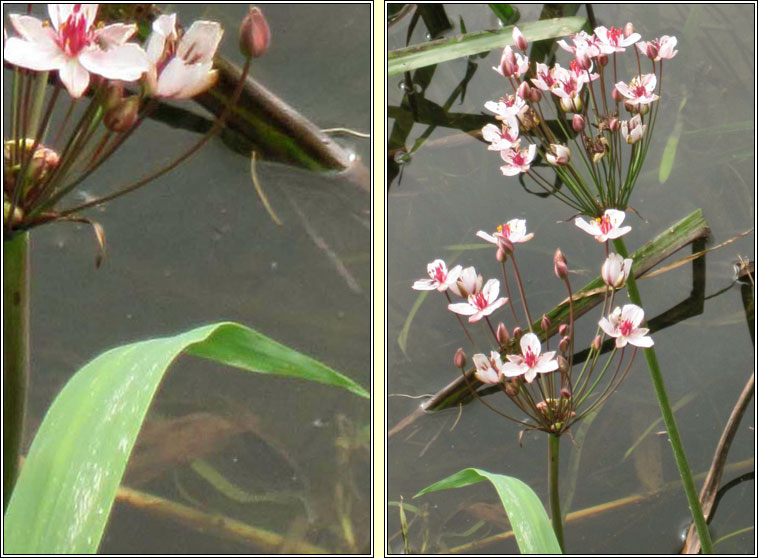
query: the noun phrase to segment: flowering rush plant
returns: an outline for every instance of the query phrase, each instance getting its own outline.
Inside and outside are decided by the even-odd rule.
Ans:
[[[649,41],[643,41],[630,22],[621,29],[597,27],[592,35],[583,31],[572,36],[570,42],[559,40],[558,45],[573,56],[566,68],[557,62],[552,68],[542,63],[532,64],[526,56],[506,45],[495,71],[508,81],[512,92],[499,100],[485,102],[485,108],[495,114],[498,124],[487,124],[481,132],[491,151],[498,151],[504,164],[500,168],[505,176],[525,176],[536,182],[538,186],[582,213],[595,218],[601,217],[606,209],[625,209],[649,147],[662,92],[663,60],[671,59],[677,54],[675,37],[665,36]],[[566,189],[558,188],[535,168],[540,159],[554,170]],[[634,74],[625,81],[620,58],[627,50],[634,54],[636,64]],[[518,28],[514,26],[513,37],[515,48],[525,53],[529,44]]]
[[[9,14],[9,21],[16,34],[7,38],[3,51],[4,60],[13,66],[10,137],[4,138],[4,226],[7,234],[56,220],[92,222],[78,215],[79,211],[105,202],[138,188],[172,169],[191,155],[221,128],[227,112],[222,114],[204,138],[168,165],[103,197],[60,208],[59,202],[114,154],[161,101],[190,99],[215,85],[219,73],[213,67],[213,59],[224,32],[217,22],[197,21],[184,31],[178,26],[175,14],[157,16],[152,23],[152,31],[142,44],[133,40],[138,29],[135,23],[116,22],[108,24],[99,19],[98,4],[49,4],[45,21],[31,15]],[[268,28],[258,9],[243,21],[240,44],[247,61],[232,103],[236,102],[252,56],[260,56],[268,43]],[[102,231],[96,226],[98,238],[102,244]]]
[[[601,268],[601,276],[606,286],[604,299],[594,338],[590,342],[590,351],[581,368],[574,366],[574,313],[572,291],[565,258],[559,248],[554,257],[554,272],[565,284],[569,294],[569,313],[565,323],[557,324],[560,337],[554,350],[550,350],[550,341],[547,333],[552,324],[544,314],[538,327],[533,323],[516,257],[516,245],[529,241],[535,235],[527,232],[525,219],[513,219],[499,226],[492,234],[480,230],[476,236],[495,245],[495,258],[501,264],[502,280],[507,297],[500,297],[500,280],[493,278],[485,281],[472,266],[464,269],[459,265],[449,270],[443,260],[436,260],[426,266],[429,278],[416,281],[411,288],[418,290],[436,290],[444,293],[448,301],[448,309],[455,314],[468,339],[476,346],[473,336],[460,316],[466,316],[469,324],[483,321],[494,345],[489,354],[477,353],[472,356],[476,378],[479,382],[499,388],[527,418],[502,411],[480,397],[469,382],[472,392],[490,409],[528,429],[538,429],[559,436],[584,416],[596,409],[611,395],[629,372],[638,348],[654,345],[647,328],[642,327],[644,311],[634,304],[615,305],[616,291],[625,286],[632,267],[632,260],[613,253],[608,254]],[[600,224],[577,221],[577,226],[604,242],[622,236],[631,230],[630,226],[622,227],[624,212],[608,209],[600,220]],[[453,359],[467,380],[465,352],[460,348]],[[521,308],[517,311],[512,302],[510,286],[514,281],[521,296]],[[495,313],[506,306],[510,306],[511,324],[502,319],[493,323]],[[601,361],[602,347],[606,338],[612,338],[615,343],[605,359]],[[449,291],[462,301],[454,303]],[[507,272],[507,261],[512,265],[512,275]]]

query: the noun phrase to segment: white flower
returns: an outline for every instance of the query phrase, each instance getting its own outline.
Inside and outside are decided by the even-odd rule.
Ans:
[[[533,333],[526,333],[521,338],[520,343],[522,355],[507,355],[508,362],[503,364],[501,370],[504,375],[508,377],[515,377],[523,374],[526,381],[530,384],[535,378],[538,373],[546,373],[554,371],[558,369],[558,362],[554,357],[556,351],[551,351],[541,355],[541,344],[538,337]]]
[[[624,286],[628,278],[632,268],[633,262],[632,258],[625,258],[615,253],[611,253],[605,261],[601,270],[601,275],[605,283],[612,288],[618,289]]]
[[[495,279],[490,279],[485,285],[479,293],[468,295],[468,302],[449,304],[448,309],[456,313],[469,316],[469,322],[473,323],[484,317],[489,315],[502,306],[507,303],[508,299],[504,297],[498,299],[499,289],[499,281]]]
[[[137,26],[118,23],[102,27],[94,25],[98,8],[98,4],[48,4],[48,11],[52,27],[31,16],[9,14],[10,22],[22,38],[11,37],[4,44],[4,59],[15,65],[37,71],[58,71],[61,80],[72,97],[81,97],[89,86],[91,72],[109,79],[135,82],[149,67],[147,56],[140,46],[126,42],[136,31]]]
[[[475,269],[472,265],[462,270],[462,272],[458,280],[454,283],[450,285],[450,290],[459,297],[466,298],[470,295],[479,293],[482,290],[483,280],[482,276],[477,274]]]
[[[589,222],[577,217],[575,220],[575,225],[595,237],[598,242],[603,242],[623,236],[631,230],[631,226],[620,227],[625,217],[625,212],[614,209],[607,209],[602,217]]]
[[[432,290],[436,289],[440,292],[444,291],[456,282],[462,270],[460,265],[456,266],[448,271],[445,263],[442,259],[437,259],[427,265],[427,272],[430,278],[428,279],[421,279],[414,282],[412,288],[416,290]]]
[[[621,348],[625,347],[627,343],[644,348],[651,347],[654,343],[651,337],[647,336],[649,329],[638,327],[644,318],[644,311],[638,306],[632,304],[628,304],[621,308],[617,307],[609,316],[607,320],[604,316],[600,321],[599,326],[607,335],[616,338],[616,347]]]
[[[497,351],[492,351],[489,359],[483,354],[479,353],[472,356],[476,369],[475,375],[482,383],[489,384],[496,384],[500,382],[501,375],[500,371],[503,365],[503,362],[500,355]]]
[[[476,236],[484,240],[493,244],[498,245],[499,238],[503,238],[513,243],[523,243],[532,239],[534,235],[533,233],[526,234],[526,221],[522,219],[513,219],[505,223],[497,226],[497,230],[491,235],[483,231],[477,231]]]

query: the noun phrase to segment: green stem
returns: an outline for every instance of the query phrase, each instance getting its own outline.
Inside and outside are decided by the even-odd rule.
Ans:
[[[560,507],[559,486],[559,454],[560,436],[549,433],[549,475],[548,479],[549,489],[550,509],[552,520],[552,524],[559,544],[563,553],[566,553],[563,532],[563,525]]]
[[[668,399],[654,347],[644,349],[645,357],[670,441],[684,489],[695,525],[701,542],[702,552],[706,554],[713,554],[711,539],[692,477],[673,412]],[[643,307],[633,274],[629,275],[626,286],[629,299],[639,307]],[[613,240],[616,251],[624,258],[628,257],[627,252],[623,238],[618,238]]]
[[[4,337],[3,376],[4,387],[3,398],[3,501],[5,511],[18,474],[19,458],[21,449],[26,397],[29,374],[29,232],[15,234],[3,242],[4,279],[3,286],[3,333]]]

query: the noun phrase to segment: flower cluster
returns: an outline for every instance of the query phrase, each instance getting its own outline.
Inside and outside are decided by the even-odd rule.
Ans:
[[[516,26],[513,31],[514,44],[524,55],[506,45],[499,66],[492,68],[510,83],[513,92],[496,101],[489,101],[483,106],[495,115],[500,125],[488,124],[482,129],[482,138],[490,144],[488,149],[499,152],[505,164],[499,168],[505,176],[524,175],[572,207],[589,216],[598,217],[607,209],[625,208],[644,159],[653,129],[661,93],[662,61],[677,55],[675,37],[667,36],[644,42],[629,22],[623,29],[597,27],[592,35],[583,31],[571,37],[571,43],[561,39],[558,44],[573,56],[566,68],[557,62],[551,68],[542,63],[531,64],[525,54],[529,44]],[[637,60],[637,73],[627,82],[618,80],[617,55],[632,50]],[[556,190],[548,179],[537,171],[544,160],[567,187],[567,191]],[[647,74],[642,69],[645,56],[650,60],[651,69]],[[595,191],[600,191],[600,199],[595,198]],[[654,103],[657,108],[648,116]],[[525,137],[534,142],[526,144]]]
[[[218,71],[213,68],[213,59],[223,35],[222,27],[214,21],[195,21],[185,32],[178,26],[176,15],[160,15],[152,20],[152,31],[142,45],[133,40],[138,28],[136,23],[118,22],[107,24],[99,19],[99,4],[49,4],[47,21],[28,15],[9,14],[9,20],[17,35],[6,39],[3,52],[4,60],[14,67],[11,136],[3,142],[4,174],[4,223],[7,234],[57,220],[87,222],[94,226],[101,244],[102,235],[98,225],[78,215],[79,211],[102,203],[136,189],[170,170],[187,158],[221,129],[229,109],[219,117],[214,126],[196,145],[164,167],[103,197],[61,209],[57,203],[89,176],[118,150],[161,100],[189,99],[207,90],[217,82]],[[253,9],[243,23],[240,41],[248,61],[229,108],[235,103],[247,73],[251,56],[260,56],[268,46],[269,32],[260,10]],[[62,106],[64,89],[70,100],[68,108]],[[50,84],[50,73],[59,78]]]
[[[473,375],[480,383],[500,388],[532,421],[526,421],[490,408],[502,415],[525,426],[559,435],[564,432],[575,422],[602,404],[613,392],[629,371],[638,347],[645,348],[654,345],[648,329],[641,326],[644,320],[644,311],[631,303],[612,310],[617,289],[623,288],[632,270],[633,260],[609,252],[601,269],[601,276],[607,287],[595,336],[590,345],[590,352],[580,371],[574,371],[574,308],[567,261],[561,251],[557,250],[554,260],[555,273],[566,284],[569,294],[568,315],[555,325],[545,314],[539,322],[532,321],[514,251],[514,245],[529,241],[535,235],[527,232],[525,219],[513,219],[501,225],[492,234],[480,230],[476,236],[496,246],[496,258],[502,265],[503,280],[508,296],[499,298],[500,280],[494,279],[484,280],[473,267],[463,268],[459,265],[449,270],[443,260],[436,260],[427,265],[428,278],[416,281],[412,287],[417,290],[437,290],[445,293],[451,313],[469,316],[468,323],[474,323],[484,319],[497,347],[488,354],[476,353],[472,358],[474,365]],[[632,227],[622,227],[624,212],[608,209],[601,217],[589,223],[581,219],[575,220],[578,227],[602,242],[625,235]],[[519,290],[526,328],[520,327],[516,309],[512,306],[506,261],[512,261],[514,278]],[[503,319],[495,329],[490,316],[510,304],[514,323],[510,330]],[[599,360],[606,335],[615,341],[605,364],[600,365]],[[453,361],[467,379],[465,353],[460,348]],[[560,334],[557,350],[550,350],[549,339],[555,333]],[[472,336],[459,316],[459,322],[470,341],[474,344]],[[448,291],[465,300],[453,303]],[[627,345],[632,345],[631,356],[627,359]],[[546,344],[544,351],[540,335]],[[599,395],[592,395],[597,388]]]

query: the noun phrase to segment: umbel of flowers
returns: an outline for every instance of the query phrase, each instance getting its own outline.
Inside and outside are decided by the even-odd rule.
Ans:
[[[417,290],[436,290],[446,295],[449,310],[456,315],[469,340],[474,344],[473,336],[460,316],[466,316],[469,324],[483,321],[494,348],[488,354],[477,353],[472,356],[476,378],[482,383],[497,387],[519,408],[520,414],[504,411],[480,398],[485,405],[497,413],[530,429],[538,429],[557,436],[564,433],[577,421],[603,403],[615,390],[629,372],[638,347],[652,347],[653,341],[643,323],[644,311],[632,303],[615,307],[616,291],[624,286],[632,269],[632,260],[609,252],[599,272],[607,288],[594,338],[588,340],[590,351],[582,366],[574,367],[574,309],[567,263],[561,251],[557,250],[553,262],[556,276],[565,283],[569,296],[569,313],[565,323],[558,324],[559,340],[552,351],[547,338],[544,345],[533,329],[533,323],[516,256],[516,246],[532,239],[534,235],[527,232],[525,220],[513,219],[498,226],[492,234],[480,230],[476,236],[495,245],[495,256],[501,267],[506,297],[500,297],[500,279],[486,280],[472,267],[463,268],[459,265],[449,270],[443,260],[436,260],[427,266],[428,279],[417,280],[412,287]],[[623,226],[624,212],[608,209],[601,217],[590,223],[577,218],[576,225],[604,244],[631,231],[631,227]],[[466,379],[466,355],[460,348],[453,360]],[[511,284],[514,280],[521,296],[521,307],[518,311],[511,302]],[[614,339],[613,348],[601,360],[603,343],[607,337]],[[543,314],[541,331],[550,330],[550,320]],[[508,305],[510,309],[506,316],[495,321],[495,315]],[[511,263],[512,273],[507,272],[507,262]],[[450,291],[460,301],[454,303]],[[474,395],[479,396],[469,383]]]
[[[625,209],[648,150],[662,93],[663,61],[672,58],[677,54],[675,37],[666,36],[643,42],[629,22],[623,29],[597,27],[592,35],[583,31],[571,37],[571,43],[558,41],[559,45],[573,56],[566,68],[557,62],[552,68],[542,63],[531,64],[529,59],[509,46],[504,48],[499,66],[492,68],[508,82],[510,91],[497,101],[486,101],[485,108],[494,114],[499,124],[486,124],[481,133],[490,150],[499,152],[504,165],[499,168],[505,176],[524,175],[575,209],[589,216],[600,217],[607,208]],[[551,167],[566,189],[554,188],[552,179],[543,175],[538,168],[540,161]],[[633,54],[634,73],[626,79],[621,75],[623,58],[628,50]],[[525,53],[529,43],[515,26],[513,36],[515,48]]]
[[[167,165],[100,198],[60,208],[59,202],[112,156],[140,125],[160,101],[189,99],[207,90],[216,83],[218,72],[213,67],[213,59],[224,32],[216,21],[195,21],[186,31],[178,26],[175,14],[157,16],[152,23],[152,31],[142,45],[134,40],[137,24],[121,22],[107,24],[98,20],[98,4],[49,4],[45,22],[30,15],[9,14],[9,21],[16,35],[6,39],[3,51],[4,60],[13,66],[10,137],[4,138],[4,224],[7,235],[55,220],[90,221],[77,215],[79,211],[105,202],[138,188],[172,169],[190,156],[221,129],[228,112],[222,114],[208,133],[196,145]],[[236,101],[249,68],[250,58],[262,55],[271,40],[268,26],[259,9],[251,9],[241,26],[240,44],[247,59],[243,74],[229,107]]]

